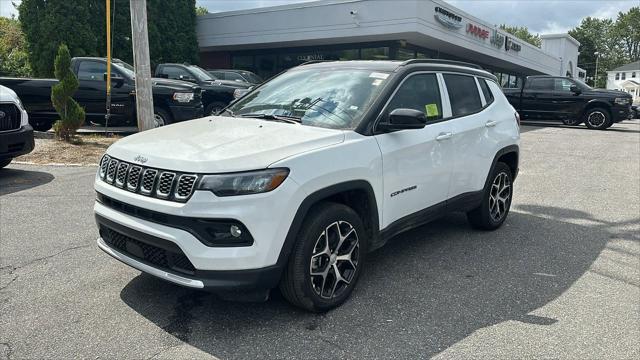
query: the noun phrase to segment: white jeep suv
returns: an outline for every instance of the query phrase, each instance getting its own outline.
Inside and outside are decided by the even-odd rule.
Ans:
[[[493,75],[469,64],[440,60],[411,60],[403,62],[379,61],[321,62],[304,64],[287,71],[249,92],[220,114],[147,131],[122,139],[110,147],[101,162],[95,183],[97,198],[94,209],[100,235],[98,246],[113,257],[133,267],[179,285],[225,293],[248,292],[266,295],[276,286],[291,303],[312,311],[324,311],[343,303],[352,292],[365,263],[367,253],[378,248],[398,233],[428,222],[450,211],[465,211],[471,224],[479,229],[496,229],[504,222],[509,211],[519,158],[519,121],[516,111],[507,101]]]

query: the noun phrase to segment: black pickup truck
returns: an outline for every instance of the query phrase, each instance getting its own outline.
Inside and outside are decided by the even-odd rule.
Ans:
[[[523,120],[544,120],[561,121],[567,125],[578,125],[584,122],[588,128],[601,130],[608,128],[613,124],[627,119],[631,110],[632,96],[625,92],[612,90],[594,89],[580,81],[564,77],[542,76],[528,76],[521,89],[503,89],[508,100],[519,113]]]
[[[155,75],[156,77],[180,80],[192,82],[202,88],[202,99],[205,115],[215,115],[235,99],[234,92],[237,89],[246,89],[252,86],[252,84],[228,80],[223,80],[215,79],[213,75],[196,65],[172,63],[159,64],[156,68]]]
[[[194,84],[181,81],[153,78],[152,85],[155,126],[162,126],[170,123],[202,117],[203,113],[203,106],[201,98],[201,88]],[[87,123],[101,125],[105,124],[106,104],[106,58],[76,57],[71,60],[71,68],[79,81],[79,87],[73,98],[85,109]],[[0,78],[0,84],[12,89],[21,99],[29,116],[29,122],[35,130],[44,131],[49,130],[58,116],[50,100],[51,87],[59,81],[54,79]],[[132,66],[115,58],[112,64],[112,93],[110,126],[137,126],[135,100],[135,75]]]

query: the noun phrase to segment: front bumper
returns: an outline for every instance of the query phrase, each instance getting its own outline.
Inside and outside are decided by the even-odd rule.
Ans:
[[[180,256],[184,259],[184,253],[174,244],[162,239],[145,234],[118,224],[96,214],[96,221],[100,230],[100,236],[97,241],[99,248],[118,260],[139,270],[173,283],[187,287],[201,289],[225,291],[243,291],[267,290],[277,286],[283,267],[276,265],[259,269],[228,271],[199,270],[192,267],[188,260],[174,261],[169,259]],[[113,233],[118,233],[119,246],[115,246],[111,238]]]
[[[629,117],[631,114],[631,107],[630,105],[620,106],[622,105],[612,106],[611,110],[612,122],[616,123],[625,120],[629,119]]]
[[[204,110],[202,102],[198,102],[197,104],[185,105],[170,105],[171,114],[175,122],[200,118],[204,116]]]
[[[34,149],[34,143],[33,130],[30,125],[26,125],[17,130],[0,132],[0,160],[12,158],[29,153]]]

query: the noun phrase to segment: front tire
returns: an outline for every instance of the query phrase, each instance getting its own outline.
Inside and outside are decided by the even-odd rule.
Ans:
[[[584,118],[585,125],[590,129],[599,130],[603,130],[609,128],[612,124],[611,117],[606,109],[600,108],[594,108],[587,111]]]
[[[481,204],[476,208],[467,213],[468,220],[473,227],[485,230],[493,230],[499,228],[506,219],[510,208],[513,192],[513,177],[511,169],[504,163],[498,162],[491,173],[489,186],[484,192]]]
[[[11,163],[12,159],[11,158],[9,159],[0,160],[0,169],[1,169],[7,166]]]
[[[225,103],[219,102],[213,102],[206,107],[205,112],[205,116],[216,115],[224,108],[227,106]]]
[[[171,115],[165,110],[162,108],[158,107],[154,107],[154,127],[156,128],[164,126],[170,124],[172,121]]]
[[[339,306],[349,297],[355,286],[362,270],[367,249],[367,241],[364,226],[358,214],[351,208],[342,204],[326,202],[315,206],[309,213],[305,219],[297,237],[297,241],[291,254],[280,283],[280,289],[284,297],[294,305],[313,312],[323,312]]]

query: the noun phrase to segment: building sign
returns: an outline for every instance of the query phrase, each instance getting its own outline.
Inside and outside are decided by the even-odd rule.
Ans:
[[[467,33],[475,36],[483,40],[487,39],[489,36],[489,31],[484,29],[479,26],[475,25],[471,23],[468,23],[467,26],[466,31]]]
[[[508,37],[506,37],[505,46],[505,50],[508,51],[512,51],[519,52],[521,49],[521,45],[517,43],[513,42],[512,38]]]
[[[302,61],[303,61],[324,60],[324,56],[323,54],[315,53],[317,54],[301,55],[297,56],[297,60]]]
[[[435,7],[435,18],[443,25],[451,29],[458,29],[463,26],[462,21],[462,17],[458,15],[440,7]]]
[[[490,43],[494,46],[498,48],[502,48],[505,43],[505,36],[502,35],[495,29],[491,31],[491,34]]]

